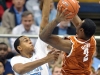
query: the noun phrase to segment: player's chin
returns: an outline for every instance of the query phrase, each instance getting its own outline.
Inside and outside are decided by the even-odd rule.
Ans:
[[[32,45],[31,44],[30,49],[34,49],[34,46]]]
[[[32,50],[31,48],[30,53],[33,54],[34,52],[33,48]]]

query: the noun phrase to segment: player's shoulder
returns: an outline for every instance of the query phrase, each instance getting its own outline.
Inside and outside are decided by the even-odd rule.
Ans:
[[[96,42],[95,36],[93,36],[90,38],[91,42]]]
[[[62,39],[69,40],[74,38],[74,36],[65,36],[61,38],[64,38]]]
[[[12,56],[11,60],[16,59],[14,60],[18,59],[21,60],[19,59],[23,56],[19,55],[17,55],[13,57]]]
[[[91,43],[96,44],[96,41],[95,36],[93,36],[90,38],[91,42]]]

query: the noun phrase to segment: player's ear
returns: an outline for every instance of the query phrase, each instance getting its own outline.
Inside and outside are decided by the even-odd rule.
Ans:
[[[17,46],[17,48],[20,52],[22,50],[21,46]]]

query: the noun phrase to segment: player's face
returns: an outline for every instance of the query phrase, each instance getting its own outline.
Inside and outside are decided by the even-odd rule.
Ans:
[[[25,30],[29,31],[31,27],[31,26],[33,23],[33,16],[31,14],[27,16],[22,18],[22,23],[24,26]]]
[[[0,61],[0,75],[3,75],[4,71],[4,67],[2,63]]]
[[[83,27],[82,29],[80,24],[76,29],[76,33],[78,38],[83,39],[85,37]]]
[[[0,57],[4,59],[4,57],[5,59],[8,53],[8,47],[5,45],[1,44],[0,47]]]
[[[28,37],[24,36],[20,38],[20,43],[19,48],[20,52],[31,53],[33,53],[34,49],[34,47],[31,41]]]

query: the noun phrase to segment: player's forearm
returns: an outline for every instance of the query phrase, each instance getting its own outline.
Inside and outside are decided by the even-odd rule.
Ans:
[[[16,73],[23,74],[24,74],[31,71],[40,66],[44,64],[49,62],[49,61],[48,57],[44,57],[46,58],[42,58],[42,59],[31,62],[24,64],[22,64],[24,65],[20,67],[18,72]]]
[[[42,15],[42,20],[40,26],[40,34],[41,32],[48,23],[49,19],[50,7],[50,1],[52,0],[44,0],[43,4]]]
[[[51,36],[52,32],[56,26],[57,26],[59,22],[55,19],[56,20],[54,20],[50,23],[48,23],[48,24],[43,30],[39,36],[40,36],[40,39],[46,42],[49,38]]]
[[[82,23],[82,21],[77,14],[72,20],[72,22],[76,28],[78,26]]]

